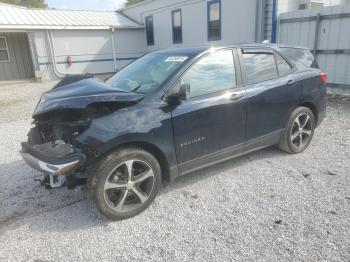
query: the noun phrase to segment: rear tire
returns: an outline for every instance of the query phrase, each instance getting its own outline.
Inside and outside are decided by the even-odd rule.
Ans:
[[[159,164],[155,157],[148,152],[140,148],[132,147],[126,147],[118,150],[110,154],[100,161],[90,174],[87,184],[88,193],[90,198],[101,213],[108,218],[112,220],[123,220],[137,215],[142,212],[152,203],[159,191],[161,183],[161,169]]]
[[[313,112],[309,108],[303,107],[297,107],[292,113],[288,121],[288,123],[284,131],[279,144],[280,149],[289,153],[295,154],[303,152],[309,145],[312,139],[314,133],[315,125],[315,120]]]

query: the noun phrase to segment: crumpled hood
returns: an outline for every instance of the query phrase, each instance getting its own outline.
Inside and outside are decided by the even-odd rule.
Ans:
[[[83,109],[87,107],[91,104],[105,102],[136,102],[142,99],[145,95],[130,92],[126,92],[115,89],[108,85],[93,78],[86,78],[88,79],[79,80],[75,82],[69,81],[67,85],[62,85],[63,80],[50,90],[44,93],[41,98],[33,114],[33,117],[50,111],[62,109]]]

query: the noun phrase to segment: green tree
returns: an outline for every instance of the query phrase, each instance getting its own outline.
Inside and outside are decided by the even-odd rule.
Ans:
[[[144,1],[145,0],[127,0],[127,3],[126,1],[125,6],[129,6],[135,4],[139,2]]]
[[[0,2],[14,5],[18,5],[27,7],[40,8],[47,8],[48,6],[45,2],[45,0],[0,0]]]

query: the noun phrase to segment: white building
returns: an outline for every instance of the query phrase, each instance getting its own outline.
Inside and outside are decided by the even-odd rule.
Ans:
[[[60,78],[67,74],[79,74],[84,73],[103,74],[113,72],[145,53],[144,34],[144,26],[132,20],[117,12],[78,11],[66,10],[52,10],[32,9],[4,4],[0,4],[0,80],[22,79],[35,77],[45,80]]]
[[[151,51],[163,48],[212,43],[218,44],[225,43],[232,43],[253,42],[259,40],[259,24],[262,22],[259,13],[262,9],[257,0],[213,0],[209,1],[203,0],[191,0],[187,1],[179,0],[147,0],[121,10],[121,12],[139,23],[145,24],[148,40],[153,40],[148,42],[146,50]]]
[[[260,42],[265,39],[276,40],[276,26],[278,14],[288,10],[300,9],[302,4],[307,4],[306,8],[315,7],[315,3],[322,0],[185,0],[146,0],[132,6],[113,12],[32,9],[4,4],[0,4],[0,80],[21,79],[35,77],[42,80],[59,78],[69,74],[80,74],[84,73],[101,74],[113,73],[145,53],[164,48],[206,44],[232,44],[239,43]],[[350,0],[324,0],[322,4],[346,3]]]
[[[315,9],[328,6],[341,5],[343,5],[350,4],[350,0],[279,0],[278,3],[278,12],[281,13],[299,10],[308,9]]]

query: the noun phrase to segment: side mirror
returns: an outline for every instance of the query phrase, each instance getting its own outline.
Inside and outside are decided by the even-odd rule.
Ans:
[[[175,101],[182,100],[186,100],[187,96],[187,92],[188,94],[190,91],[190,84],[186,83],[181,85],[179,84],[174,87],[174,88],[169,91],[167,98],[168,101]]]

